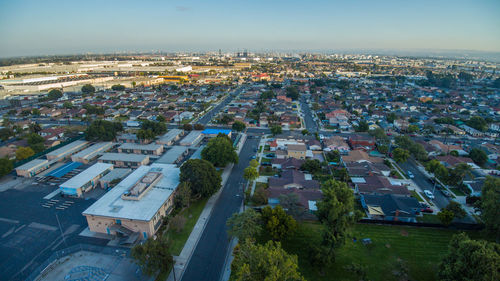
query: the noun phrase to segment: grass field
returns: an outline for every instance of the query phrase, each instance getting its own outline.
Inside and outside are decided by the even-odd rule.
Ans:
[[[424,213],[422,217],[417,217],[417,221],[419,222],[428,223],[432,223],[441,224],[440,220],[438,219],[437,215],[430,214],[426,214]]]
[[[183,248],[186,241],[189,236],[201,213],[208,199],[204,198],[197,201],[193,203],[186,209],[182,211],[179,215],[184,215],[187,219],[185,224],[183,230],[178,233],[174,229],[169,229],[166,234],[169,237],[171,244],[170,250],[173,255],[179,255]]]
[[[312,267],[308,261],[307,251],[308,247],[308,242],[319,243],[321,239],[320,234],[320,225],[313,223],[301,223],[297,234],[288,241],[283,242],[284,247],[289,253],[298,254],[300,270],[307,280],[359,280],[353,274],[345,270],[345,266],[355,263],[365,266],[368,280],[398,280],[393,274],[398,260],[401,260],[408,270],[410,280],[434,280],[440,259],[446,254],[449,240],[456,231],[443,229],[396,226],[388,226],[357,224],[354,229],[353,234],[358,241],[349,240],[344,247],[338,250],[336,264],[326,269],[323,275],[319,274],[318,270]],[[365,246],[359,241],[364,238],[370,238],[373,243]]]

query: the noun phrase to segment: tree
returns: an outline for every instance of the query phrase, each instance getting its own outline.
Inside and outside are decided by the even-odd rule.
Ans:
[[[274,241],[280,241],[292,235],[296,231],[297,227],[297,223],[293,217],[287,214],[280,205],[279,205],[274,208],[267,206],[262,209],[262,216],[263,224],[266,230]]]
[[[151,129],[143,130],[145,129],[141,129],[136,132],[137,139],[138,138],[140,140],[151,140],[155,138],[155,135]]]
[[[486,280],[500,280],[500,251],[500,245],[496,243],[482,240],[472,240],[464,233],[453,235],[448,247],[448,253],[442,260],[439,266],[438,273],[438,279],[444,281]]]
[[[492,177],[487,177],[483,186],[481,194],[481,198],[479,208],[481,211],[481,217],[488,231],[496,235],[497,242],[500,238],[500,179]]]
[[[187,123],[183,125],[183,129],[186,131],[191,131],[193,128],[191,124]]]
[[[174,205],[176,209],[182,209],[185,207],[189,206],[191,198],[191,190],[190,186],[188,182],[181,182],[175,192],[176,193],[174,199]]]
[[[13,167],[13,163],[7,158],[0,158],[0,178],[6,175],[12,171]]]
[[[210,140],[207,145],[202,151],[201,155],[203,159],[209,161],[217,167],[224,167],[230,163],[238,163],[238,156],[229,137],[223,134],[219,134],[218,136]]]
[[[250,166],[244,169],[244,174],[243,176],[246,180],[251,181],[252,181],[258,178],[259,177],[259,173],[255,167]]]
[[[446,208],[448,210],[452,212],[456,218],[463,218],[466,216],[466,212],[462,207],[462,205],[455,201],[450,201]]]
[[[155,137],[156,136],[163,134],[167,131],[166,124],[162,122],[158,122],[147,120],[145,120],[141,122],[141,129],[144,130],[151,130]]]
[[[131,251],[131,255],[144,273],[150,276],[152,276],[158,272],[167,268],[171,267],[173,264],[173,258],[168,250],[170,246],[167,236],[160,235],[157,239],[150,238],[143,244],[139,244],[133,247]]]
[[[397,118],[396,114],[394,112],[390,112],[392,113],[389,113],[386,117],[387,122],[391,124],[393,124],[393,123]]]
[[[414,133],[419,131],[420,130],[418,126],[416,125],[411,124],[410,126],[409,124],[407,131],[410,133]]]
[[[3,141],[7,140],[11,137],[15,136],[15,135],[14,131],[10,128],[1,128],[0,131],[0,139]]]
[[[204,197],[208,197],[215,193],[219,189],[221,185],[221,177],[213,165],[209,162],[205,160],[199,159],[190,159],[183,164],[180,168],[180,181],[189,183],[191,190],[193,196]]]
[[[51,100],[56,100],[62,97],[63,95],[63,94],[60,90],[56,89],[53,89],[48,92],[48,99]]]
[[[469,156],[476,164],[477,164],[481,166],[485,164],[488,159],[488,157],[486,153],[482,150],[477,148],[474,148],[470,151]]]
[[[445,208],[444,208],[437,214],[437,218],[440,220],[443,225],[448,226],[449,226],[454,218],[454,213],[451,211]]]
[[[234,121],[234,117],[230,115],[226,114],[225,114],[221,117],[220,122],[220,123],[225,124],[227,124]]]
[[[297,100],[299,97],[299,92],[296,86],[290,86],[286,88],[286,96],[292,99],[293,100]]]
[[[300,169],[304,171],[306,171],[312,174],[317,174],[315,173],[321,172],[322,169],[320,161],[317,159],[308,159],[301,165]]]
[[[115,84],[117,85],[114,85],[110,88],[114,91],[121,91],[125,90],[125,86],[120,84]]]
[[[410,154],[408,150],[399,148],[395,148],[393,152],[393,157],[396,162],[401,163],[406,162],[407,160],[410,156]]]
[[[38,134],[42,129],[40,125],[41,124],[35,123],[33,123],[29,125],[29,128],[30,132]]]
[[[321,247],[316,250],[320,251],[312,255],[321,255],[326,264],[332,263],[335,259],[335,254],[334,250],[344,245],[346,240],[350,233],[352,227],[361,216],[360,211],[355,211],[354,202],[354,192],[343,182],[333,180],[329,180],[322,184],[322,189],[323,197],[321,201],[317,202],[317,210],[316,214],[323,226],[323,235]]]
[[[298,219],[302,217],[307,211],[301,204],[298,195],[295,193],[290,193],[288,194],[281,194],[279,197],[279,202],[282,207],[287,210],[288,215],[289,214],[296,219]]]
[[[31,114],[35,116],[39,116],[41,113],[39,109],[35,108],[33,108],[31,112]]]
[[[247,240],[246,242],[238,245],[234,251],[234,259],[231,265],[231,276],[230,280],[247,281],[259,280],[280,281],[305,281],[299,272],[297,256],[289,254],[282,248],[279,242],[268,241],[265,245],[256,244]]]
[[[163,115],[159,114],[157,115],[156,116],[156,121],[159,122],[166,122],[166,119]]]
[[[271,132],[273,135],[274,136],[275,136],[282,133],[282,127],[278,125],[275,125],[270,128]]]
[[[358,126],[355,127],[355,131],[358,132],[367,132],[369,128],[369,126],[367,122],[363,120],[359,122]]]
[[[201,124],[194,124],[194,126],[193,126],[195,130],[204,130],[205,126]]]
[[[117,133],[122,131],[124,126],[119,122],[112,122],[104,120],[99,119],[92,122],[85,132],[85,136],[86,140],[93,141],[99,141],[97,140],[106,141],[111,141],[115,139],[117,135]]]
[[[19,147],[16,151],[16,158],[19,162],[19,160],[23,160],[30,157],[34,155],[35,153],[32,148],[28,147]]]
[[[255,159],[253,159],[249,162],[249,166],[252,167],[257,168],[259,166],[259,162]]]
[[[465,122],[466,124],[467,125],[477,130],[482,131],[486,131],[488,127],[487,123],[482,117],[478,116],[474,116]]]
[[[242,122],[238,120],[237,120],[233,123],[232,128],[234,130],[240,132],[244,130],[245,130],[246,126],[245,123]]]
[[[309,134],[309,131],[307,129],[303,129],[301,132],[303,136],[304,134],[304,136]]]
[[[237,237],[240,243],[245,243],[246,240],[249,239],[253,241],[257,235],[259,235],[262,230],[262,226],[261,215],[251,208],[247,208],[244,212],[240,213],[235,213],[227,220],[226,224],[228,228],[228,235],[233,237]]]
[[[30,146],[33,145],[40,143],[44,143],[45,141],[45,139],[39,135],[35,133],[30,133],[27,138],[27,142]]]
[[[95,91],[95,87],[90,84],[87,84],[83,86],[82,85],[81,92],[84,94],[93,94]]]

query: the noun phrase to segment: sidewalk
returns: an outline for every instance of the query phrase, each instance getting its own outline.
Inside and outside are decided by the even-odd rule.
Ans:
[[[167,281],[172,281],[181,280],[184,272],[203,232],[212,212],[213,209],[221,193],[225,187],[225,185],[231,173],[234,164],[229,164],[224,170],[222,174],[222,180],[221,187],[218,192],[217,192],[209,198],[193,229],[184,246],[179,256],[175,256],[174,259],[175,264],[173,269],[168,276]],[[241,138],[237,146],[237,153],[239,154],[246,140],[246,134],[243,133]]]

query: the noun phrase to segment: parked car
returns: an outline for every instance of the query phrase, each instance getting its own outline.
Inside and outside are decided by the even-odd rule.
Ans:
[[[252,158],[250,159],[256,159],[256,156],[254,155],[250,157]]]
[[[424,194],[430,199],[434,199],[435,197],[432,192],[428,190],[424,190]]]
[[[449,191],[445,189],[442,189],[440,190],[443,194],[444,195],[447,197],[452,197],[450,192]]]
[[[420,210],[422,213],[433,213],[433,209],[432,209],[428,207],[426,208],[424,208]]]
[[[275,156],[275,154],[271,153],[267,154],[265,156],[270,158],[274,158]]]
[[[413,173],[411,171],[407,171],[408,177],[411,179],[415,178],[414,177]]]

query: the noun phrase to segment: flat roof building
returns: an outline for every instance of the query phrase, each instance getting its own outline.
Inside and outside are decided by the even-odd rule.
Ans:
[[[200,142],[203,138],[203,136],[202,131],[192,131],[180,141],[180,145],[185,146],[194,146]]]
[[[201,159],[201,153],[205,147],[205,145],[200,146],[191,156],[190,159]]]
[[[216,137],[219,133],[227,135],[229,137],[231,137],[231,130],[229,129],[206,129],[202,131],[202,134],[208,137]]]
[[[20,166],[15,169],[18,176],[26,177],[29,178],[34,176],[50,167],[51,162],[45,159],[35,159],[31,161],[24,164]]]
[[[183,134],[184,130],[180,129],[171,129],[157,140],[156,143],[170,146],[171,145],[180,138]]]
[[[171,210],[175,191],[179,183],[179,169],[174,165],[153,163],[151,166],[141,166],[133,172],[88,208],[82,214],[86,217],[90,231],[115,235],[119,234],[131,237],[138,234],[144,239],[154,236],[161,225],[163,219]]]
[[[100,154],[107,151],[113,147],[113,143],[111,142],[100,142],[102,143],[97,143],[71,156],[72,161],[75,162],[79,162],[84,164],[88,164],[89,162],[90,161],[94,159]]]
[[[113,165],[105,163],[96,163],[70,179],[60,185],[61,192],[66,195],[80,197],[86,192],[94,188],[98,183],[98,179],[99,179],[113,169]]]
[[[77,140],[62,147],[46,154],[47,159],[50,160],[55,160],[59,161],[67,159],[72,155],[86,147],[89,143],[87,141]]]
[[[116,167],[121,167],[136,168],[140,166],[149,164],[149,155],[137,154],[115,153],[104,153],[98,160],[99,162],[112,164]]]
[[[154,163],[171,164],[176,164],[183,159],[183,158],[188,152],[188,148],[185,146],[173,146],[162,156]]]
[[[118,147],[118,152],[121,153],[146,154],[147,155],[160,155],[162,154],[164,149],[163,145],[153,143],[149,144],[147,144],[125,143]]]
[[[111,182],[115,180],[122,179],[127,176],[132,172],[132,169],[126,168],[115,168],[107,174],[100,179],[99,182],[100,186],[104,189],[108,188]]]
[[[135,134],[123,134],[116,137],[119,142],[124,143],[140,143],[140,141]]]

